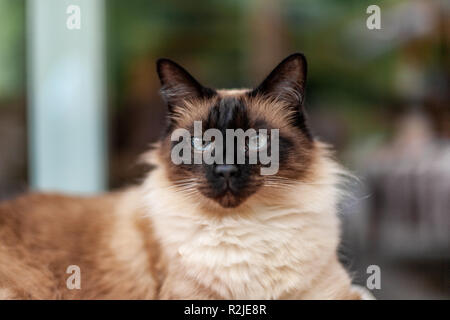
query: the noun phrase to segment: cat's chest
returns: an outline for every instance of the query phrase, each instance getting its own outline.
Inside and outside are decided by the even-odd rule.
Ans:
[[[302,259],[302,252],[300,231],[303,226],[301,219],[297,214],[291,213],[264,219],[230,219],[218,222],[197,221],[184,225],[172,225],[179,240],[172,243],[173,254],[179,259],[189,275],[208,287],[212,286],[223,296],[227,298],[244,298],[267,299],[274,298],[283,292],[289,290],[291,286],[299,281],[300,275],[297,265]]]

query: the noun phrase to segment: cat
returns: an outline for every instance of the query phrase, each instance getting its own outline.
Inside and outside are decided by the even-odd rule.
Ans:
[[[346,171],[334,161],[331,149],[313,137],[308,125],[304,104],[307,64],[303,54],[297,53],[285,58],[256,89],[218,90],[204,87],[183,68],[171,60],[161,58],[156,64],[162,87],[161,92],[168,109],[167,126],[162,138],[142,158],[154,167],[140,185],[94,197],[70,197],[61,195],[32,193],[0,204],[0,299],[362,299],[361,293],[351,285],[351,279],[337,258],[340,230],[336,207],[341,193],[339,185]],[[177,128],[192,132],[195,121],[201,121],[203,129],[217,129],[220,133],[230,129],[276,129],[279,133],[278,146],[279,152],[278,171],[271,175],[261,175],[262,163],[224,164],[174,164],[172,150],[175,143],[172,136]],[[193,140],[190,157],[211,147],[212,141]],[[72,277],[69,266],[77,266],[79,286],[74,288],[69,285]],[[273,153],[274,145],[258,136],[256,146],[266,145]]]

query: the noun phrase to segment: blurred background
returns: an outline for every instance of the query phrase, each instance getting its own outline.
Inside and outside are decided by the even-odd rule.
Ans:
[[[304,52],[308,59],[307,108],[316,135],[335,146],[339,160],[360,179],[350,184],[353,195],[341,204],[344,236],[340,251],[341,257],[357,283],[366,285],[368,265],[378,265],[381,271],[381,288],[371,291],[379,299],[450,299],[450,62],[450,2],[442,0],[397,0],[375,1],[381,9],[381,30],[368,30],[366,9],[372,1],[290,0],[273,1],[203,0],[193,2],[178,0],[95,0],[0,0],[0,201],[30,190],[55,191],[78,194],[88,194],[122,187],[139,182],[145,169],[136,160],[160,134],[164,121],[165,108],[158,94],[159,84],[155,70],[155,60],[160,57],[168,57],[184,65],[203,84],[218,88],[253,87],[283,58],[293,52]],[[78,12],[69,5],[79,6],[81,21],[79,29],[68,26],[68,19]]]

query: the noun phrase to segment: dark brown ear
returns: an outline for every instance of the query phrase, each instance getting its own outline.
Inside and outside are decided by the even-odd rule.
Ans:
[[[296,53],[289,56],[282,61],[266,78],[257,88],[252,91],[252,95],[259,94],[270,96],[282,100],[284,100],[293,105],[302,105],[304,100],[307,66],[306,59],[304,55],[300,53]]]
[[[170,111],[173,106],[178,104],[183,100],[206,97],[210,97],[214,95],[215,91],[209,88],[204,87],[196,80],[182,67],[176,63],[168,59],[159,59],[157,62],[157,72],[162,85],[161,92],[164,99],[168,105]]]
[[[273,98],[287,102],[293,111],[292,116],[293,124],[300,128],[308,139],[312,140],[312,135],[307,124],[307,116],[303,106],[305,94],[307,67],[306,59],[304,55],[300,53],[295,53],[284,59],[265,79],[257,88],[250,92],[250,96],[254,96],[259,95]]]

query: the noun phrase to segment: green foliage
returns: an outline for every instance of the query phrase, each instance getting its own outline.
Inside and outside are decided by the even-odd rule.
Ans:
[[[25,5],[24,0],[0,0],[0,99],[6,99],[23,94],[24,86],[24,72],[25,60],[24,53],[25,31]]]

